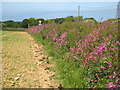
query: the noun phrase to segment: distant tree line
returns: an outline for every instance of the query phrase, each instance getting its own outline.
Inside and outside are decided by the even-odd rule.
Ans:
[[[30,18],[28,19],[23,19],[23,21],[21,22],[16,22],[12,20],[10,20],[2,22],[2,27],[16,28],[28,28],[30,26],[34,26],[38,25],[39,22],[37,21],[41,20],[43,24],[44,19],[42,18],[34,19],[36,18]]]
[[[18,22],[11,20],[6,21],[2,22],[2,27],[16,28],[27,28],[33,26],[35,26],[39,24],[39,21],[42,21],[42,24],[53,23],[60,24],[64,22],[71,22],[78,21],[87,20],[85,19],[96,21],[94,22],[98,22],[93,18],[87,18],[83,19],[83,17],[81,16],[77,17],[70,16],[63,18],[50,19],[46,20],[45,20],[42,18],[34,19],[36,18],[23,19],[22,22]]]

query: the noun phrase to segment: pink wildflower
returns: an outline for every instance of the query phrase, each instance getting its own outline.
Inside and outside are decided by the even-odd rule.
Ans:
[[[66,54],[69,54],[67,51]]]
[[[84,47],[86,47],[86,44],[84,44]]]
[[[109,67],[112,67],[112,64],[109,64]]]
[[[108,86],[109,85],[112,85],[113,83],[114,82],[109,82]]]
[[[88,80],[89,81],[90,81],[89,77]]]
[[[94,82],[97,82],[97,80],[94,80]]]
[[[103,70],[107,68],[102,66],[101,67]]]
[[[115,76],[107,76],[110,78],[115,78]]]
[[[117,85],[113,85],[113,82],[109,82],[108,87],[105,88],[111,88],[116,86]]]
[[[108,35],[111,37],[112,37],[112,35]]]
[[[86,64],[88,64],[88,62],[83,63]]]
[[[115,82],[118,83],[119,82],[119,78],[118,80],[117,78]]]
[[[70,48],[70,50],[74,50],[74,48]]]
[[[64,33],[59,37],[61,38],[65,38],[67,34],[68,33]]]
[[[78,48],[78,50],[83,50],[80,48]]]
[[[96,88],[96,86],[92,87],[95,88]]]
[[[56,40],[56,37],[53,37],[52,40]]]
[[[104,55],[105,59],[107,55],[105,53]]]
[[[109,85],[108,89],[109,88],[111,88],[117,86],[115,85]]]
[[[58,34],[54,34],[54,36],[58,36]]]
[[[116,74],[116,72],[112,72],[114,73],[115,76]]]
[[[90,71],[90,69],[87,70]]]
[[[92,58],[94,56],[89,56],[89,58]]]
[[[118,43],[119,43],[119,41],[115,41]]]
[[[96,72],[96,77],[99,78],[98,74]]]
[[[75,59],[79,59],[75,56],[74,57]]]

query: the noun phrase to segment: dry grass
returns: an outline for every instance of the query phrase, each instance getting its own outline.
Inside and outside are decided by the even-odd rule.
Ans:
[[[2,52],[3,50],[2,59],[2,74],[3,88],[46,88],[55,87],[58,85],[53,82],[55,81],[50,78],[53,76],[54,76],[54,72],[52,72],[46,69],[47,67],[48,69],[51,65],[48,64],[44,61],[50,59],[50,57],[45,56],[44,53],[43,46],[41,45],[37,45],[28,33],[24,32],[14,32],[8,31],[10,32],[3,31],[4,35],[2,35]]]
[[[34,60],[33,53],[31,48],[31,44],[29,39],[29,35],[25,32],[11,32],[13,33],[8,35],[8,31],[7,34],[8,36],[3,37],[3,66],[2,64],[3,68],[1,69],[3,69],[2,73],[4,74],[2,75],[3,81],[3,87],[8,88],[14,87],[17,88],[22,87],[26,88],[31,87],[40,87],[39,74],[38,72],[37,74],[37,66],[35,61]]]

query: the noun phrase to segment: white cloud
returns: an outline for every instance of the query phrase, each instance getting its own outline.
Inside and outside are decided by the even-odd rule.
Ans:
[[[0,0],[3,2],[116,2],[120,1],[120,0]]]

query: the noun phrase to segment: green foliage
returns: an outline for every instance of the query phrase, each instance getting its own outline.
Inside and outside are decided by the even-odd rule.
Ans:
[[[92,17],[90,18],[85,18],[84,21],[92,23],[97,23],[97,21]]]
[[[54,57],[54,61],[58,64],[56,65],[58,73],[58,78],[64,86],[66,88],[96,88],[94,87],[101,88],[105,88],[118,87],[118,75],[120,75],[118,71],[118,44],[120,45],[119,41],[117,41],[118,31],[116,22],[108,21],[103,22],[99,23],[95,23],[94,19],[92,18],[87,18],[87,19],[74,22],[72,21],[73,17],[68,17],[70,21],[60,24],[52,24],[46,28],[42,29],[43,26],[38,27],[33,27],[32,29],[29,29],[36,41],[44,45],[50,56]],[[112,85],[108,84],[112,82]]]
[[[42,23],[43,24],[45,20],[43,18],[42,18],[35,19],[38,21],[36,22],[41,21]]]
[[[9,21],[2,22],[2,26],[4,27],[17,28],[21,28],[21,22],[15,22],[12,20],[7,20]]]
[[[82,16],[78,17],[68,16],[69,17],[61,18],[51,19],[45,20],[42,18],[34,19],[36,18],[23,19],[22,22],[14,22],[13,20],[9,20],[4,22],[2,22],[2,26],[4,27],[15,28],[27,28],[33,26],[35,26],[39,24],[39,21],[42,21],[42,24],[45,24],[50,23],[48,24],[52,23],[61,24],[64,22],[69,22],[82,21],[83,20]]]
[[[53,21],[57,24],[61,24],[65,21],[64,18],[57,18]]]
[[[14,21],[12,20],[7,21],[3,22],[5,23],[7,27],[14,27]]]
[[[29,23],[30,26],[34,26],[38,25],[38,21],[34,18],[30,18],[28,19]]]
[[[16,22],[12,20],[7,20],[9,21],[2,22],[2,26],[4,27],[15,28],[28,28],[29,27],[38,25],[38,21],[41,20],[42,22],[43,23],[44,23],[44,19],[42,18],[34,19],[36,18],[30,18],[28,19],[23,19],[22,22]]]
[[[82,16],[77,17],[69,16],[65,18],[65,21],[70,22],[68,21],[73,21],[71,22],[76,21],[82,21],[83,20]]]
[[[47,19],[49,20],[45,20],[44,23],[44,24],[51,23],[55,23],[54,20],[56,19]]]
[[[28,19],[24,19],[22,22],[22,27],[27,28],[28,28],[29,20]]]
[[[34,18],[30,18],[28,19],[24,19],[22,22],[22,27],[27,28],[31,26],[35,26],[38,25],[38,21]]]
[[[61,24],[64,22],[69,22],[82,21],[83,20],[82,16],[77,17],[69,16],[68,17],[62,18],[50,19],[44,21],[44,24],[48,23],[52,23]]]

